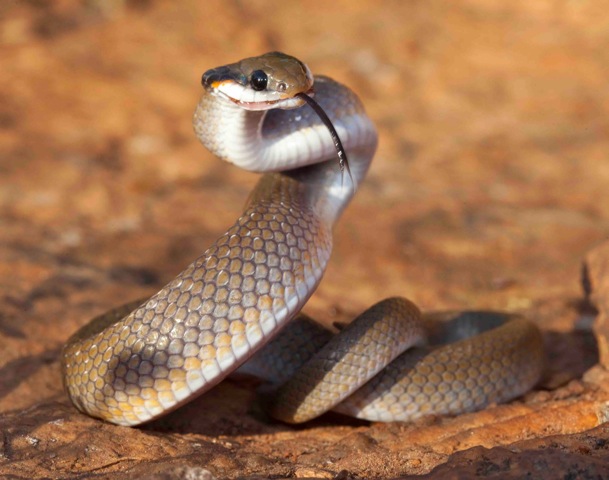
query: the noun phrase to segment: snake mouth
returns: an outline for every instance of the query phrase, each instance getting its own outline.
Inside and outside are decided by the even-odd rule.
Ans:
[[[211,69],[203,73],[201,81],[204,88],[211,94],[230,101],[245,110],[262,111],[273,109],[291,109],[303,106],[305,102],[299,95],[306,94],[312,96],[314,78],[308,67],[297,59],[279,52],[271,52],[261,56],[244,59],[235,63]]]
[[[292,109],[300,107],[304,105],[305,101],[301,98],[292,94],[290,95],[280,92],[274,91],[256,92],[243,86],[233,80],[222,80],[211,83],[209,90],[216,95],[230,101],[244,109],[252,111],[263,111],[277,108],[282,109]],[[314,96],[314,91],[312,86],[305,93],[310,96]]]

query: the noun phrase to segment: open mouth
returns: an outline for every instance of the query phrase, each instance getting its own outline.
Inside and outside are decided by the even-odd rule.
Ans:
[[[296,96],[287,96],[283,98],[272,98],[265,100],[248,101],[241,98],[235,98],[222,89],[222,85],[221,85],[213,89],[214,93],[229,100],[233,103],[247,110],[257,111],[258,110],[268,110],[274,108],[278,108],[287,109],[301,107],[305,102]],[[305,93],[310,96],[315,95],[312,87]],[[277,92],[276,95],[278,96],[283,94]]]

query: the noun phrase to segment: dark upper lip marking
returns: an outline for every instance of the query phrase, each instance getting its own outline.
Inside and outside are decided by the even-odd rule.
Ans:
[[[247,77],[243,74],[227,66],[220,67],[208,70],[202,75],[201,83],[207,90],[211,90],[214,83],[229,80],[234,81],[242,85],[247,85]]]

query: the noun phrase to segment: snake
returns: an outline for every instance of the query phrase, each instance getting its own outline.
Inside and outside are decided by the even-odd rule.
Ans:
[[[176,277],[153,296],[124,305],[92,319],[68,339],[61,355],[63,383],[73,404],[84,413],[118,425],[135,426],[160,417],[203,394],[233,372],[252,373],[272,381],[271,393],[262,397],[270,416],[287,423],[304,423],[330,410],[373,421],[408,421],[430,414],[459,414],[518,397],[537,384],[543,369],[543,346],[540,332],[533,322],[518,315],[479,311],[422,314],[416,305],[403,297],[391,297],[375,304],[335,334],[300,313],[320,282],[331,255],[334,226],[367,174],[378,144],[377,130],[357,95],[344,85],[323,75],[313,75],[305,63],[285,53],[271,52],[205,71],[202,77],[203,92],[192,119],[196,136],[213,155],[240,168],[262,174],[237,221]]]

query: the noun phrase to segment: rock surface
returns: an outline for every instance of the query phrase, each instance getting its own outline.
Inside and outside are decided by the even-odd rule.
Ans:
[[[2,2],[0,12],[0,475],[10,478],[340,478],[473,478],[603,478],[609,476],[608,388],[605,370],[599,366],[592,324],[596,313],[579,284],[582,259],[609,236],[609,6],[603,1],[536,0],[514,4],[497,4],[481,0],[388,2],[297,2],[97,1],[58,0],[53,2]],[[406,295],[424,309],[496,309],[522,313],[542,326],[548,353],[548,371],[539,389],[512,403],[453,418],[429,418],[410,424],[367,424],[331,414],[296,428],[273,422],[262,413],[249,383],[229,380],[204,397],[164,418],[139,429],[117,427],[82,416],[71,406],[62,389],[57,355],[68,336],[91,317],[123,302],[155,292],[209,245],[236,217],[257,177],[217,161],[196,142],[189,121],[199,94],[199,75],[207,68],[270,50],[282,50],[304,59],[313,69],[349,84],[359,93],[381,132],[381,145],[370,174],[337,229],[333,262],[306,311],[323,322],[347,321],[374,301],[389,295]],[[607,283],[608,247],[601,247],[586,258],[589,299],[601,311],[595,332],[602,339],[609,306]]]
[[[594,249],[587,255],[585,264],[584,277],[584,286],[590,300],[599,311],[594,323],[594,331],[599,352],[599,366],[604,370],[609,369],[609,241]]]

